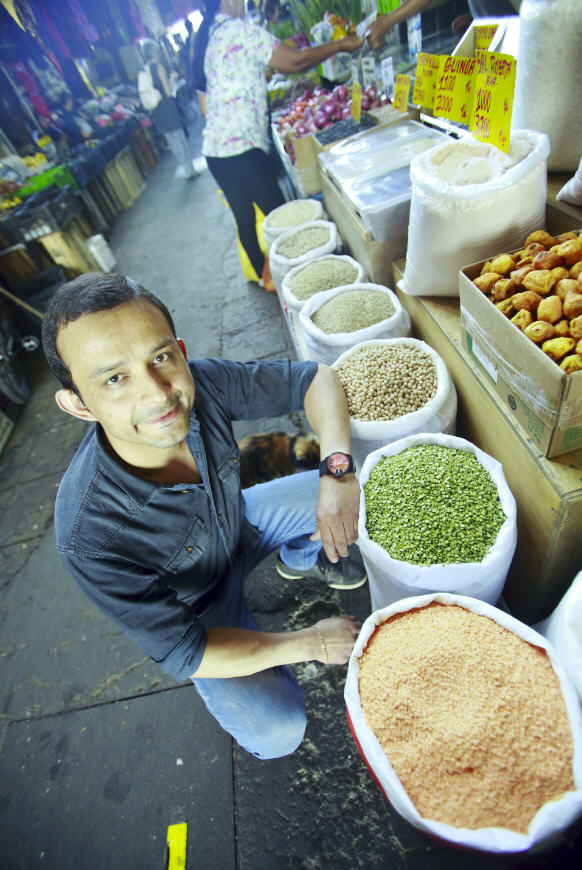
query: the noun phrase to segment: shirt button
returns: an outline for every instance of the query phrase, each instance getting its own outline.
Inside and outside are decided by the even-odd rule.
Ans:
[[[191,553],[193,551],[193,547],[191,546],[189,546],[185,549],[187,549],[187,552]]]
[[[238,463],[238,459],[237,458],[233,458],[233,464],[237,465],[236,464]]]
[[[220,521],[222,520],[222,516],[221,514],[217,514],[217,520]]]
[[[190,491],[187,489],[183,490],[182,489],[182,493],[187,493]]]

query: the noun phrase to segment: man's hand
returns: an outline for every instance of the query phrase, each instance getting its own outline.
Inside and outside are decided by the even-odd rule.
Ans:
[[[323,641],[317,636],[316,642],[320,645],[318,651],[315,655],[315,659],[325,664],[345,664],[348,660],[362,625],[349,616],[344,615],[340,617],[327,618],[317,622],[314,627],[323,635]]]
[[[380,50],[384,44],[385,37],[392,28],[388,21],[389,15],[385,15],[383,16],[379,16],[371,25],[367,37],[370,47],[374,50]]]
[[[360,38],[355,34],[349,33],[339,41],[341,46],[341,51],[346,52],[352,53],[358,50],[362,46],[364,42],[364,37]]]
[[[356,541],[358,534],[358,521],[360,498],[360,488],[355,474],[348,474],[341,481],[325,474],[321,479],[316,514],[317,531],[310,537],[312,541],[320,540],[327,555],[331,562],[337,562],[339,558],[347,556],[349,545]]]

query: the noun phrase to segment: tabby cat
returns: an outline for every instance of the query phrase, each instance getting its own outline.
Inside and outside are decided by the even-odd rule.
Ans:
[[[319,443],[317,437],[300,434],[292,434],[282,431],[276,431],[243,437],[239,442],[241,480],[243,488],[294,473],[297,469],[306,470],[318,468],[320,459]]]

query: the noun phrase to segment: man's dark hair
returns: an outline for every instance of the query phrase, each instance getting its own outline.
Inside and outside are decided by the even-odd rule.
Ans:
[[[51,299],[42,323],[42,344],[47,361],[53,373],[65,389],[69,389],[78,394],[78,390],[73,381],[71,373],[61,358],[57,348],[57,338],[61,328],[85,315],[107,311],[138,299],[142,299],[152,304],[163,313],[175,337],[176,333],[172,317],[167,307],[159,298],[132,279],[121,275],[96,272],[82,275],[60,287]]]

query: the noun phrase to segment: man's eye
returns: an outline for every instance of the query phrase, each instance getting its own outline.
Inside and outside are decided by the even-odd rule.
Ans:
[[[170,355],[167,351],[162,353],[158,354],[155,358],[154,362],[158,363],[162,363],[167,361],[170,357]]]
[[[123,376],[119,374],[115,374],[108,378],[106,382],[109,385],[113,385],[117,384],[121,381]]]

